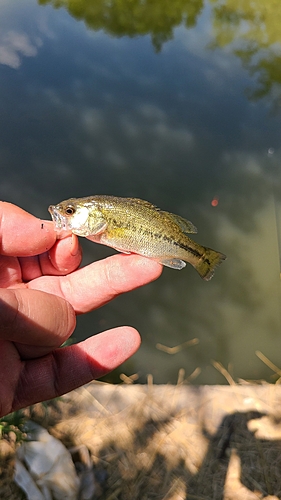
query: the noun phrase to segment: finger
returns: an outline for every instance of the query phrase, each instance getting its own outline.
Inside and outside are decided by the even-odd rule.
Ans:
[[[19,379],[22,367],[22,363],[19,355],[13,343],[8,341],[4,341],[0,339],[0,350],[1,354],[0,373],[0,417],[6,415],[12,411],[12,405],[15,393],[16,393],[18,381]]]
[[[0,255],[0,288],[5,287],[5,288],[12,284],[16,284],[21,282],[22,278],[21,267],[19,262],[17,258],[9,256],[4,256]]]
[[[153,260],[137,255],[132,255],[118,254],[99,261],[95,262],[67,276],[61,277],[52,277],[46,276],[39,278],[28,284],[28,288],[34,288],[58,295],[66,299],[73,307],[76,313],[84,313],[101,306],[108,302],[120,294],[137,288],[146,284],[158,278],[162,271],[162,266]]]
[[[56,241],[56,233],[54,228],[54,224],[50,221],[43,221],[14,205],[6,202],[0,202],[0,233],[1,245],[0,252],[2,255],[15,256],[15,255],[20,257],[34,255],[42,253],[50,249]]]
[[[18,260],[20,266],[21,272],[21,278],[23,282],[27,282],[36,278],[42,275],[42,273],[39,260],[39,256],[35,255],[37,256],[20,257]],[[9,285],[13,285],[13,281],[11,278],[10,281]],[[6,259],[10,258],[12,257],[6,257]]]
[[[44,354],[52,349],[61,345],[71,334],[75,327],[76,322],[74,310],[69,303],[60,297],[39,291],[22,288],[13,290],[9,289],[0,289],[0,314],[1,320],[0,339],[7,340],[17,343],[21,346],[21,353],[23,357],[32,356],[39,356]]]
[[[16,390],[15,398],[12,406],[11,411],[36,403],[36,402],[53,398],[63,394],[104,375],[118,366],[135,353],[140,345],[140,337],[137,331],[130,327],[120,327],[102,333],[78,344],[56,350],[40,359],[30,360],[25,363],[20,375]]]
[[[39,256],[39,260],[42,274],[47,275],[63,275],[71,273],[78,268],[81,262],[82,258],[82,251],[77,236],[73,235],[67,236],[63,239],[58,240],[54,245],[49,251],[44,253]]]
[[[14,269],[11,270],[10,266],[7,266],[4,276],[8,275],[10,277],[9,282],[10,286],[18,282],[20,274],[22,278],[22,281],[26,283],[43,275],[64,275],[72,272],[78,268],[82,259],[82,251],[76,235],[70,235],[61,240],[58,240],[49,251],[40,255],[24,257],[19,257],[20,269],[21,273],[18,273],[14,282],[13,281],[12,277],[16,273],[11,273]],[[2,260],[13,259],[12,257],[2,256]],[[0,276],[0,283],[2,281],[8,283],[7,279],[3,280]]]

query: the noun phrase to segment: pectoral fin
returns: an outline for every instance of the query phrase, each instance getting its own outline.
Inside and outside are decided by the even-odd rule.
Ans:
[[[164,259],[157,259],[158,262],[163,265],[170,268],[180,270],[186,266],[186,264],[183,260],[175,258],[166,258],[168,259],[162,258]]]
[[[107,227],[107,223],[103,220],[101,221],[97,221],[96,224],[91,224],[91,235],[90,233],[87,237],[87,239],[94,241],[95,241],[97,235],[99,235],[105,231]]]

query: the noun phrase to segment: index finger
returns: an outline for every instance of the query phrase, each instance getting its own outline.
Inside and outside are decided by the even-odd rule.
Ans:
[[[50,249],[54,244],[56,240],[56,233],[52,221],[43,221],[30,214],[17,206],[7,202],[0,202],[0,252],[2,255],[22,257],[30,256],[40,254]]]
[[[121,254],[116,254],[103,260],[94,262],[85,267],[79,269],[68,275],[62,276],[42,276],[27,284],[28,289],[33,289],[40,290],[60,296],[69,302],[72,306],[77,314],[88,312],[93,309],[100,307],[119,295],[142,286],[157,279],[160,275],[162,271],[162,266],[157,262],[151,259],[134,254],[129,255]]]

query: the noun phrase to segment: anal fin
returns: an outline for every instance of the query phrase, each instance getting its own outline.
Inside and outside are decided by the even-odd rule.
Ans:
[[[164,258],[162,259],[157,259],[158,262],[163,265],[170,268],[179,270],[183,269],[186,265],[186,264],[183,260],[175,258]]]

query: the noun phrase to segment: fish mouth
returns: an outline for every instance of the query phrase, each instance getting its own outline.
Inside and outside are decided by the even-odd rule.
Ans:
[[[66,218],[62,216],[56,206],[50,205],[48,209],[48,210],[51,215],[52,219],[55,224],[55,229],[58,231],[62,231],[70,230],[68,222]]]

